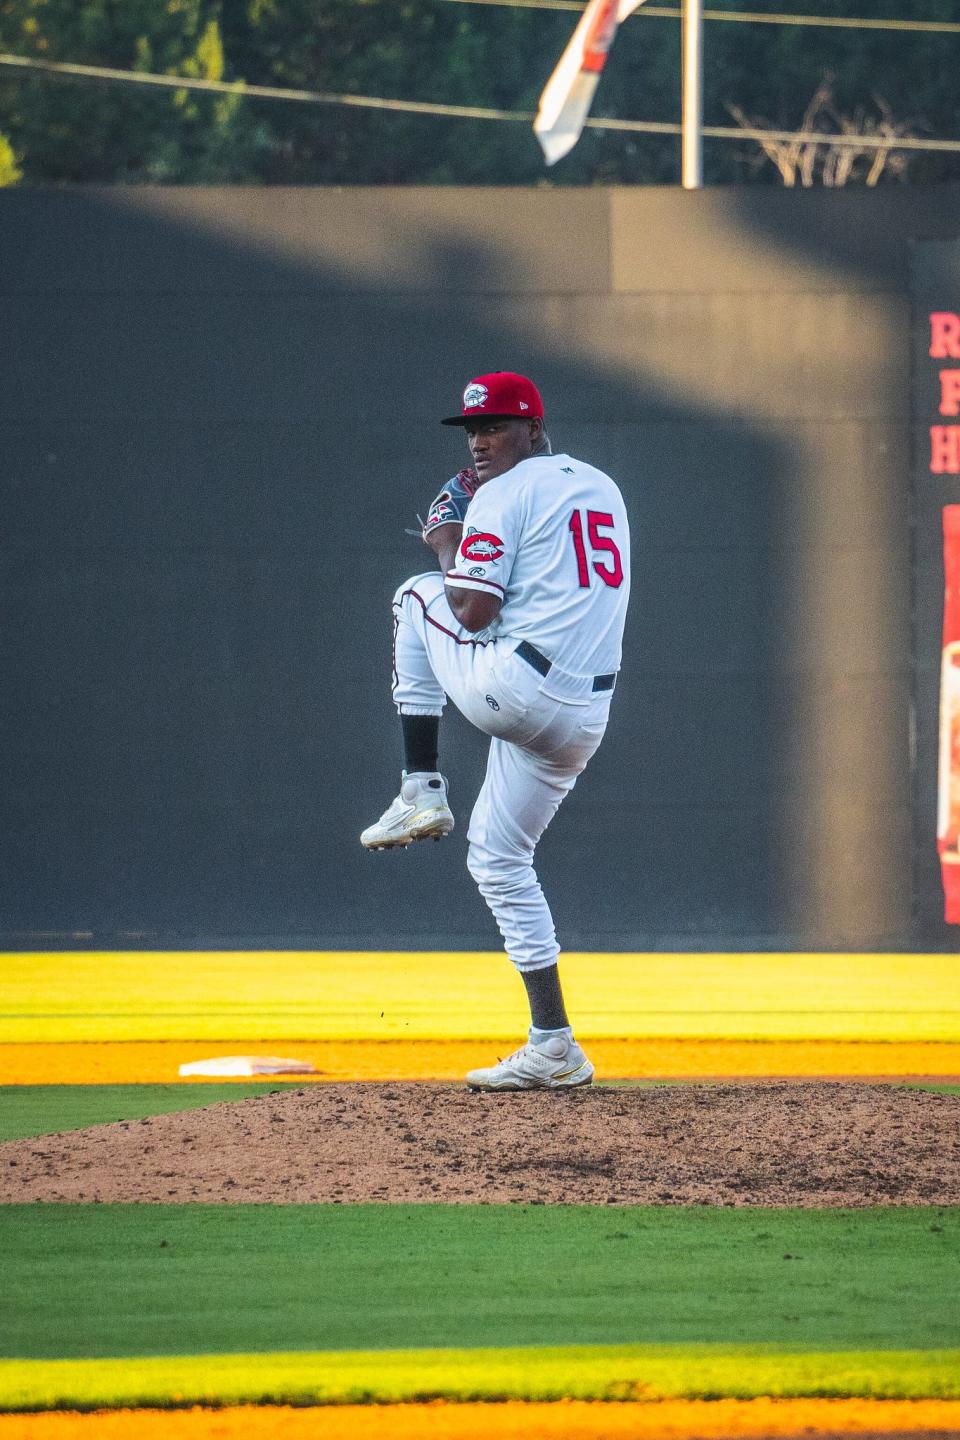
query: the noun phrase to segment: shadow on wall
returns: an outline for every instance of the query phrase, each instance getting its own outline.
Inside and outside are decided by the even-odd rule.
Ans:
[[[361,852],[356,836],[394,794],[402,756],[388,688],[391,592],[427,555],[403,529],[463,458],[462,437],[438,426],[469,376],[496,367],[532,373],[545,395],[553,443],[609,470],[623,487],[633,524],[635,587],[621,680],[605,745],[543,842],[539,865],[564,944],[586,949],[893,942],[903,896],[885,884],[897,847],[843,909],[822,868],[842,861],[827,785],[830,767],[864,764],[862,749],[827,760],[830,719],[856,701],[856,674],[839,654],[820,672],[806,630],[819,634],[798,556],[831,547],[801,501],[818,458],[817,416],[751,400],[771,383],[759,321],[771,302],[718,285],[664,292],[631,275],[607,192],[492,192],[482,239],[457,192],[122,191],[5,194],[0,209],[10,379],[0,398],[7,514],[5,663],[18,682],[4,693],[8,814],[0,919],[7,944],[300,944],[357,948],[496,948],[496,933],[464,869],[466,819],[482,775],[484,743],[454,714],[444,729],[443,769],[450,775],[459,827],[448,844],[379,857]],[[702,271],[702,241],[675,210],[672,249]],[[842,441],[857,463],[843,493],[844,507],[870,471],[859,428]],[[856,583],[841,567],[830,604],[839,608]],[[880,800],[898,788],[887,755]],[[827,355],[816,385],[840,383]]]
[[[872,191],[853,191],[845,205],[831,204],[825,195],[807,207],[780,201],[780,212],[762,207],[753,191],[744,194],[743,219],[763,244],[771,235],[781,238],[785,253],[801,265],[805,256],[828,250],[843,273],[854,277],[862,290],[888,295],[887,307],[896,332],[890,337],[870,323],[872,295],[864,309],[859,351],[868,370],[885,340],[894,360],[878,385],[871,407],[880,436],[893,420],[903,436],[898,448],[902,485],[892,505],[893,487],[883,485],[883,468],[863,497],[863,510],[895,522],[887,527],[897,546],[882,574],[895,579],[881,596],[875,576],[868,575],[861,588],[878,609],[886,602],[890,612],[887,634],[895,640],[888,657],[901,662],[896,731],[900,810],[912,812],[912,835],[903,843],[902,876],[911,876],[912,938],[916,946],[957,950],[957,927],[944,924],[944,901],[936,843],[939,700],[944,588],[942,512],[956,494],[957,477],[929,473],[928,409],[937,380],[929,361],[929,309],[958,308],[955,272],[939,275],[932,284],[931,254],[944,255],[948,247],[926,244],[932,241],[955,241],[960,234],[960,187],[953,185],[910,190],[893,186],[883,193],[882,223],[878,223]],[[875,778],[894,772],[883,764],[886,748],[882,713],[876,745],[882,761],[873,768]],[[906,439],[911,420],[910,385],[918,388],[912,446]],[[910,296],[921,297],[926,286],[928,303],[912,311]],[[910,364],[911,327],[920,364]],[[912,549],[909,583],[902,576]],[[911,497],[909,479],[911,468],[917,480]]]

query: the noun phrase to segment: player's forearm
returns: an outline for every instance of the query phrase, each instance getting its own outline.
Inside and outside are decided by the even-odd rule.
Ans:
[[[462,535],[462,526],[449,524],[438,527],[427,536],[426,543],[437,556],[441,572],[445,574],[455,567],[456,559]]]
[[[455,542],[438,551],[438,557],[440,569],[443,574],[455,568],[459,545]]]

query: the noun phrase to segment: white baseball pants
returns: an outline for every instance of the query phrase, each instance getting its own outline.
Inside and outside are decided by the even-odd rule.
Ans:
[[[451,611],[440,572],[415,576],[398,589],[393,604],[395,632],[393,698],[401,715],[441,715],[448,695],[468,720],[491,737],[486,776],[470,818],[468,866],[498,925],[509,957],[520,972],[555,965],[559,951],[552,916],[532,865],[535,845],[603,738],[612,692],[593,693],[580,677],[569,677],[576,699],[559,699],[543,689],[565,689],[558,671],[545,678],[514,652],[515,638],[483,639],[463,629]]]

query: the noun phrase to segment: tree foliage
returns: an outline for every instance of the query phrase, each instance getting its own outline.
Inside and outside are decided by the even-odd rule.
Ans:
[[[195,181],[243,179],[250,176],[257,161],[249,121],[238,97],[55,78],[40,74],[7,72],[0,86],[0,128],[9,135],[25,176],[29,181]],[[165,5],[139,0],[0,0],[0,49],[33,58],[175,75],[221,79],[226,71],[219,26],[219,5],[205,0],[168,0]]]
[[[589,130],[569,157],[547,172],[529,124],[433,117],[113,84],[7,71],[0,79],[0,133],[8,137],[13,155],[0,163],[0,178],[53,182],[280,183],[362,184],[673,183],[678,178],[679,144],[675,138]],[[571,13],[421,0],[138,0],[0,0],[0,49],[25,56],[297,89],[530,111],[572,30]],[[734,110],[786,129],[799,128],[812,94],[831,76],[837,113],[884,119],[915,134],[957,136],[960,128],[952,63],[960,37],[708,21],[705,52],[705,119],[726,126]],[[675,20],[638,14],[621,28],[593,110],[599,116],[675,121],[679,114],[679,26]],[[754,142],[706,142],[705,165],[708,183],[780,182]],[[829,16],[860,15],[895,18],[914,10],[902,0],[793,0],[794,6]],[[923,154],[882,173],[881,183],[901,177],[920,183],[960,177],[958,157]],[[924,0],[924,19],[954,19],[952,0]],[[727,10],[772,9],[774,0],[725,0]],[[852,168],[851,183],[871,172]]]
[[[23,176],[17,165],[13,150],[7,138],[0,133],[0,187],[13,185]]]

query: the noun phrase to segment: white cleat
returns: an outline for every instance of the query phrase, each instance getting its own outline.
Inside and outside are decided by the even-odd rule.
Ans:
[[[363,831],[360,838],[362,846],[371,850],[405,847],[418,840],[429,838],[438,840],[454,828],[455,821],[447,802],[447,781],[438,773],[415,772],[410,774],[404,771],[400,793],[377,822]]]
[[[576,1041],[557,1036],[536,1046],[528,1043],[494,1066],[469,1072],[466,1079],[470,1089],[487,1091],[573,1088],[590,1084],[594,1075],[594,1067]]]

